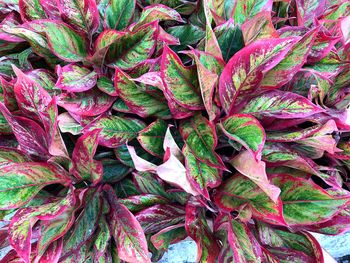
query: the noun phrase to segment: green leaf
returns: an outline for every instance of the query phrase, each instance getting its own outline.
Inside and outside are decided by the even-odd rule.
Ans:
[[[47,18],[46,14],[39,0],[19,0],[18,3],[20,10],[21,17],[25,22],[33,20],[43,19]]]
[[[170,114],[168,106],[164,100],[162,93],[157,90],[151,92],[146,90],[142,90],[141,86],[136,85],[134,81],[130,80],[129,76],[118,68],[116,68],[115,75],[114,84],[118,95],[125,103],[128,108],[133,112],[142,117],[152,116],[153,115],[159,117],[168,117]],[[160,93],[158,97],[158,92]]]
[[[144,149],[151,154],[155,156],[161,157],[164,153],[163,144],[164,139],[167,128],[167,126],[166,122],[160,119],[158,119],[143,130],[141,131],[140,132],[137,138],[139,142]]]
[[[111,237],[111,230],[110,232],[109,226],[106,220],[104,215],[102,215],[99,221],[99,231],[94,241],[95,257],[96,259],[103,255],[106,251],[108,249],[109,241]]]
[[[79,137],[75,145],[72,155],[72,163],[73,165],[70,172],[77,178],[82,180],[91,181],[94,185],[98,183],[102,178],[103,174],[103,167],[101,162],[93,159],[94,155],[95,155],[98,144],[98,139],[101,129],[97,129],[90,131]]]
[[[247,99],[247,97],[252,95],[260,85],[264,75],[267,72],[281,61],[292,46],[296,42],[296,38],[290,37],[292,38],[276,38],[259,40],[245,47],[236,53],[229,61],[222,72],[220,78],[219,89],[220,101],[224,110],[228,114],[232,113],[238,105]]]
[[[81,92],[86,91],[94,87],[97,81],[97,73],[86,68],[73,64],[69,64],[63,67],[58,66],[56,70],[59,77],[56,84],[56,87],[69,92]]]
[[[59,128],[62,133],[66,133],[68,132],[72,134],[73,135],[78,135],[82,133],[82,129],[83,129],[82,125],[77,122],[68,112],[63,112],[65,113],[60,114],[57,119]]]
[[[116,96],[117,94],[117,93],[113,84],[113,81],[112,81],[108,78],[104,76],[100,76],[97,81],[97,87],[102,91],[107,94],[111,96]]]
[[[189,147],[185,145],[182,150],[185,158],[186,172],[187,176],[192,184],[198,192],[202,194],[206,199],[210,199],[209,195],[208,188],[214,188],[221,183],[221,174],[218,169],[217,169],[199,161],[195,156],[188,148]]]
[[[279,198],[275,204],[270,198],[258,185],[248,178],[238,173],[237,173],[224,182],[217,191],[217,192],[214,196],[214,200],[219,207],[227,211],[239,210],[246,205],[251,209],[253,218],[270,223],[270,224],[285,225],[285,223],[282,212],[282,203]]]
[[[147,24],[132,32],[128,32],[123,35],[113,42],[109,47],[106,57],[106,61],[109,66],[113,67],[117,67],[122,70],[130,69],[134,67],[143,61],[151,57],[155,49],[159,26],[157,21]]]
[[[319,186],[311,181],[300,178],[298,178],[288,175],[283,175],[279,174],[272,178],[272,183],[277,186],[280,187],[281,191],[280,197],[283,203],[283,213],[285,219],[289,226],[298,225],[310,225],[323,222],[328,220],[338,213],[339,209],[350,201],[350,197],[337,198],[332,196]]]
[[[165,228],[157,233],[151,236],[151,241],[157,250],[168,249],[169,245],[175,243],[179,242],[187,237],[187,234],[183,224],[177,224],[179,225],[175,225]]]
[[[123,205],[119,203],[113,189],[105,186],[105,191],[107,191],[108,200],[111,207],[111,224],[113,229],[112,234],[117,245],[118,255],[123,261],[139,263],[149,263],[151,262],[148,255],[148,248],[146,238],[140,224],[136,219],[134,215]]]
[[[152,206],[158,204],[164,204],[169,203],[169,201],[163,197],[158,195],[150,194],[144,194],[142,195],[135,195],[131,196],[121,199],[119,199],[119,202],[127,207],[129,211],[135,213]]]
[[[162,54],[161,65],[161,77],[164,82],[165,92],[169,94],[180,106],[193,110],[199,110],[203,109],[203,103],[201,98],[197,76],[195,69],[192,67],[185,67],[178,56],[169,47],[165,46]]]
[[[0,167],[2,167],[13,164],[14,163],[19,163],[30,162],[30,158],[25,155],[24,153],[19,150],[18,150],[15,148],[0,147]]]
[[[247,19],[252,18],[256,15],[260,13],[262,11],[271,11],[272,9],[272,1],[266,0],[238,0],[235,6],[233,14],[233,18],[236,24],[240,24],[244,23]]]
[[[36,163],[27,162],[25,163],[21,163],[9,165],[0,169],[0,209],[11,209],[19,207],[27,203],[44,187],[51,184],[69,184],[71,180],[66,173],[50,164],[36,162]]]
[[[297,42],[294,45],[286,55],[284,59],[280,61],[277,65],[266,74],[261,84],[265,88],[278,88],[285,84],[292,79],[293,75],[298,72],[305,62],[310,51],[315,38],[318,32],[319,28],[315,28],[307,33]]]
[[[304,253],[314,259],[320,262],[324,261],[322,252],[320,246],[315,238],[310,233],[304,232],[291,232],[286,229],[282,229],[274,228],[272,226],[265,224],[261,222],[256,223],[258,233],[258,237],[263,245],[276,249],[286,249],[292,252],[296,251]]]
[[[102,129],[99,138],[99,144],[106,147],[113,148],[120,146],[133,139],[136,138],[139,132],[146,127],[144,123],[137,119],[115,116],[103,116],[94,121],[84,128],[84,132],[89,131],[96,129]]]
[[[87,55],[86,43],[84,38],[75,31],[63,23],[55,22],[44,22],[43,29],[46,34],[48,43],[52,52],[57,56],[63,60],[69,62],[76,62],[83,61]]]
[[[210,228],[207,221],[205,214],[205,210],[198,202],[193,196],[186,204],[186,211],[185,226],[187,234],[196,242],[197,246],[197,262],[203,262],[214,263],[218,255],[220,250],[219,243],[216,237]]]
[[[264,129],[257,119],[252,116],[248,114],[235,114],[227,117],[221,120],[220,125],[221,129],[228,138],[238,142],[244,146],[256,159],[256,160],[260,160],[266,137]]]
[[[135,8],[136,4],[136,0],[110,0],[108,5],[106,8],[104,18],[105,16],[105,23],[109,28],[118,30],[120,31],[126,28],[134,13]]]
[[[238,51],[244,47],[244,44],[242,32],[240,27],[234,24],[233,20],[229,18],[229,20],[221,25],[217,26],[214,30],[214,32],[217,38],[218,42],[219,45],[222,52],[223,58],[226,62]]]
[[[57,2],[60,13],[64,20],[78,30],[82,31],[91,35],[99,28],[99,16],[97,6],[95,0],[58,0]]]
[[[306,98],[301,96],[294,93],[275,90],[277,91],[273,91],[267,92],[261,95],[250,100],[241,111],[243,113],[248,113],[258,118],[267,117],[272,117],[281,119],[285,119],[302,118],[310,116],[317,113],[323,112],[323,109],[319,108]]]
[[[172,20],[180,22],[184,22],[184,20],[182,19],[180,14],[175,10],[165,5],[160,4],[156,4],[154,5],[145,7],[142,11],[140,18],[137,24],[137,26],[138,26],[151,22],[156,21],[154,20],[165,21]]]
[[[90,187],[84,194],[81,201],[83,202],[84,207],[82,211],[78,215],[73,228],[65,235],[64,240],[64,244],[62,254],[62,258],[70,254],[80,247],[85,242],[92,236],[95,230],[98,225],[98,220],[101,213],[102,205],[100,193],[96,192],[96,190]]]
[[[214,150],[217,144],[217,138],[215,129],[212,123],[211,123],[204,117],[198,114],[191,118],[182,122],[180,126],[180,132],[190,151],[195,155],[197,159],[203,162],[212,167],[222,169],[226,169],[220,157],[216,154]]]

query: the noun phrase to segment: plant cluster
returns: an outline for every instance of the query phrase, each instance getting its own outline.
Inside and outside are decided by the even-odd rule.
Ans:
[[[50,263],[61,262],[144,262],[158,261],[170,245],[189,237],[197,243],[199,262],[268,262],[324,262],[322,250],[310,231],[331,235],[340,234],[350,229],[350,141],[350,119],[348,109],[350,98],[350,10],[348,1],[327,0],[91,0],[0,0],[0,262]]]

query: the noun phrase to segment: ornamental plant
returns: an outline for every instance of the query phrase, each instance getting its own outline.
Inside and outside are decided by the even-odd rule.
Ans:
[[[350,96],[350,10],[348,1],[326,0],[275,0],[187,0],[0,0],[0,7],[0,232],[1,262],[49,263],[62,262],[119,262],[144,263],[159,260],[169,245],[190,237],[197,243],[197,262],[309,262],[325,262],[321,248],[310,232],[337,235],[350,229],[350,194],[349,190],[350,148],[350,119],[348,115]]]

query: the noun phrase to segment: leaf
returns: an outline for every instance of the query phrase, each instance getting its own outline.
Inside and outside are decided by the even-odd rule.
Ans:
[[[37,250],[38,248],[38,255],[44,254],[47,248],[50,244],[56,240],[60,239],[66,234],[73,224],[75,219],[73,212],[74,208],[74,207],[69,207],[65,212],[53,219],[44,223],[41,230],[41,235],[38,241]],[[77,203],[76,206],[78,205]]]
[[[80,211],[74,223],[74,225],[64,237],[64,242],[62,256],[61,258],[64,258],[73,253],[92,237],[95,230],[98,225],[98,221],[102,210],[102,204],[100,194],[96,189],[90,188],[80,196],[83,207],[82,211]]]
[[[136,2],[135,0],[110,0],[106,8],[104,16],[105,18],[105,23],[109,28],[119,30],[119,31],[125,29],[129,23],[134,13]]]
[[[99,258],[107,251],[110,238],[111,238],[111,232],[109,228],[109,226],[104,216],[101,216],[101,217],[99,221],[99,231],[97,236],[94,242],[95,257],[95,261],[98,257]]]
[[[106,61],[109,66],[113,67],[117,67],[122,70],[130,69],[134,67],[145,60],[150,58],[154,51],[156,46],[156,42],[158,33],[158,21],[156,21],[145,25],[133,32],[124,34],[112,43],[109,47],[106,57]]]
[[[64,93],[60,94],[57,98],[57,104],[65,109],[70,113],[75,114],[79,116],[96,116],[101,114],[107,111],[112,105],[115,99],[102,92],[97,89],[92,89],[85,92],[81,93]]]
[[[111,148],[115,148],[124,144],[128,141],[132,140],[132,139],[136,138],[139,132],[146,127],[144,123],[138,119],[115,116],[102,116],[94,121],[84,128],[83,132],[85,132],[97,129],[102,129],[99,138],[99,145]]]
[[[57,71],[58,79],[56,85],[57,88],[70,92],[81,92],[86,91],[93,88],[96,84],[97,80],[97,76],[96,72],[88,70],[87,68],[83,67],[73,64],[69,64],[63,67],[57,66]]]
[[[197,246],[197,262],[204,262],[213,263],[215,262],[220,250],[218,241],[215,236],[210,229],[207,221],[205,215],[205,210],[201,207],[197,206],[199,205],[193,198],[189,200],[186,206],[186,215],[185,226],[187,234],[196,242]]]
[[[57,22],[53,22],[45,21],[42,26],[46,34],[48,43],[51,50],[53,54],[65,61],[70,62],[78,62],[84,60],[87,55],[86,43],[84,38],[64,23]]]
[[[294,151],[286,145],[280,144],[274,143],[276,144],[270,144],[265,144],[263,155],[263,160],[271,166],[286,166],[312,174],[319,175],[319,173],[317,170],[317,166],[311,159],[306,157],[295,151]]]
[[[272,254],[280,254],[274,251],[284,250],[289,251],[290,255],[294,252],[301,252],[305,254],[312,260],[316,260],[321,262],[324,260],[323,256],[323,252],[320,246],[317,241],[310,233],[304,232],[298,232],[294,233],[290,232],[286,229],[280,229],[274,228],[261,222],[257,223],[258,236],[262,244],[266,246],[267,249],[271,249]],[[297,257],[293,260],[298,260]],[[302,260],[301,257],[299,260]]]
[[[112,81],[108,78],[104,76],[100,76],[97,80],[97,87],[102,91],[107,94],[111,96],[117,96],[117,93],[115,89]]]
[[[187,177],[195,189],[200,193],[207,199],[210,199],[209,195],[208,188],[214,188],[218,186],[221,182],[221,173],[215,168],[211,167],[206,164],[199,161],[195,156],[188,148],[186,145],[183,148],[183,154],[185,158],[186,172]]]
[[[186,192],[195,196],[199,194],[198,193],[197,191],[192,185],[187,177],[185,168],[181,162],[179,160],[168,148],[167,152],[164,154],[169,156],[169,157],[166,162],[160,165],[155,168],[157,175],[164,181],[176,186],[181,189],[182,189]]]
[[[101,129],[95,129],[84,134],[84,135],[80,136],[75,145],[72,155],[72,163],[73,165],[71,171],[76,178],[83,180],[87,180],[91,182],[95,185],[102,179],[103,174],[103,170],[102,163],[93,159],[94,155],[95,155],[98,144],[98,139]]]
[[[220,157],[216,154],[214,150],[217,144],[217,137],[215,129],[212,124],[207,119],[200,115],[196,115],[190,119],[182,122],[180,126],[180,132],[183,139],[186,143],[190,151],[195,155],[197,159],[212,167],[222,169],[226,169]]]
[[[310,1],[304,1],[298,0],[296,1],[296,5],[298,24],[300,26],[307,26],[313,23],[313,19],[316,18],[323,13],[326,6],[326,1],[322,0],[318,1],[308,0]]]
[[[160,157],[164,155],[163,144],[164,139],[167,129],[167,123],[160,119],[157,119],[157,120],[141,131],[140,132],[137,138],[140,144],[146,151],[155,156]]]
[[[176,225],[170,226],[163,229],[157,233],[151,236],[151,241],[157,250],[168,249],[169,245],[172,244],[176,243],[186,238],[187,234],[184,227],[184,224],[178,224]]]
[[[43,89],[40,85],[27,76],[20,70],[15,67],[13,69],[17,76],[17,80],[14,86],[14,91],[15,95],[18,105],[22,112],[27,114],[34,117],[31,118],[38,121],[42,121],[42,116],[46,111],[46,109],[51,101],[51,97],[47,91]]]
[[[145,234],[155,233],[169,226],[178,224],[184,221],[185,217],[185,213],[184,209],[180,206],[167,204],[156,204],[137,213],[135,217],[140,223]]]
[[[252,43],[260,39],[271,38],[278,38],[279,36],[276,30],[273,25],[270,12],[263,11],[255,16],[250,20],[246,21],[242,26],[242,32],[245,44],[247,45]]]
[[[130,212],[138,212],[154,205],[161,204],[165,204],[169,202],[168,200],[161,196],[150,194],[145,194],[141,195],[137,195],[131,196],[121,199],[119,199],[119,202],[127,207]]]
[[[238,0],[234,8],[233,14],[233,18],[235,22],[235,23],[240,24],[244,23],[247,19],[252,18],[256,15],[263,11],[272,11],[272,1],[268,0],[250,0],[246,1],[242,0]]]
[[[275,89],[280,87],[285,84],[292,79],[293,75],[297,73],[305,63],[315,39],[316,34],[317,35],[319,28],[315,28],[307,33],[297,42],[293,46],[286,55],[284,59],[282,60],[264,76],[264,78],[261,84],[263,88]]]
[[[47,18],[44,10],[39,0],[19,0],[18,3],[20,14],[23,21],[29,21],[34,20]]]
[[[265,169],[265,163],[262,161],[258,161],[254,159],[248,151],[242,151],[234,158],[230,162],[233,167],[242,174],[249,178],[255,183],[270,197],[273,202],[278,202],[278,197],[280,193],[280,189],[269,182]]]
[[[197,77],[194,68],[185,67],[178,56],[168,47],[164,45],[161,62],[161,77],[164,83],[165,92],[181,106],[188,109],[193,110],[199,110],[203,109],[203,103],[200,94]]]
[[[261,247],[253,235],[247,224],[240,221],[231,217],[231,216],[222,215],[217,217],[214,224],[220,225],[216,227],[220,232],[218,233],[225,231],[225,234],[220,234],[224,237],[221,240],[224,244],[220,257],[224,257],[228,260],[240,262],[263,262],[261,259],[262,251]]]
[[[54,165],[37,162],[26,162],[24,163],[18,163],[2,167],[0,171],[0,205],[1,209],[12,209],[20,207],[28,202],[44,187],[51,184],[61,184],[68,185],[71,181],[67,174],[61,169],[56,168]]]
[[[172,20],[180,22],[184,22],[184,21],[179,13],[175,10],[165,5],[161,4],[154,4],[150,6],[147,6],[143,9],[138,22],[137,25],[138,26],[151,22],[156,21],[154,20],[165,21]]]
[[[49,246],[45,252],[41,257],[39,262],[42,263],[55,263],[59,262],[59,258],[61,254],[63,246],[63,239],[58,239],[60,240],[55,241],[49,245]]]
[[[317,113],[323,112],[323,110],[315,105],[307,99],[301,96],[294,93],[278,91],[270,91],[252,99],[245,105],[241,111],[243,113],[248,113],[254,116],[258,119],[264,117],[272,117],[280,119],[284,119],[303,118],[310,116]]]
[[[118,255],[121,260],[129,262],[142,263],[146,263],[151,262],[148,255],[148,250],[146,238],[140,224],[132,213],[123,205],[118,202],[117,198],[110,187],[105,187],[105,191],[107,191],[108,200],[111,206],[111,212],[112,234],[117,245]]]
[[[133,112],[142,117],[146,117],[152,115],[160,117],[164,117],[169,116],[169,110],[167,105],[161,98],[157,97],[157,92],[148,92],[144,90],[139,86],[134,83],[127,74],[120,70],[121,69],[116,68],[115,74],[114,83],[115,88],[118,95],[125,103],[128,108]]]
[[[223,58],[226,62],[238,51],[244,47],[244,44],[242,32],[240,27],[234,24],[233,20],[229,18],[229,20],[222,24],[218,26],[214,29],[214,32],[217,38],[218,43],[222,52]]]
[[[263,78],[263,75],[271,69],[281,61],[290,49],[297,39],[293,38],[280,38],[278,39],[267,39],[259,40],[242,49],[232,57],[225,67],[221,75],[220,80],[219,87],[220,101],[224,109],[227,114],[231,113],[237,103],[240,103],[243,97],[252,93],[258,88]]]
[[[216,116],[215,109],[213,104],[213,100],[214,90],[218,81],[218,76],[216,73],[212,72],[202,64],[202,63],[198,58],[197,56],[193,56],[195,57],[195,61],[197,68],[197,72],[200,89],[203,102],[206,110],[209,116],[209,120],[214,120]]]
[[[350,199],[345,197],[341,198],[337,198],[333,197],[320,187],[312,182],[301,178],[297,178],[289,175],[280,175],[272,177],[272,183],[281,188],[281,195],[280,195],[283,205],[283,213],[285,219],[289,226],[298,225],[310,225],[325,222],[337,214],[340,208],[348,203]]]
[[[227,117],[221,120],[220,126],[224,134],[230,139],[238,142],[244,146],[254,157],[258,162],[261,158],[262,151],[266,138],[264,129],[257,119],[252,116],[248,114],[235,114]]]
[[[161,196],[166,198],[170,198],[168,192],[167,194],[164,187],[161,183],[159,179],[157,179],[157,176],[147,172],[135,172],[137,173],[133,173],[133,180],[135,184],[142,194],[151,194]]]
[[[29,119],[22,117],[13,116],[6,108],[1,102],[0,105],[0,110],[4,116],[11,127],[18,143],[21,147],[21,148],[26,154],[39,157],[42,159],[48,158],[49,154],[48,149],[48,143],[46,139],[46,135],[44,131],[39,124]]]
[[[62,19],[78,30],[87,33],[91,35],[98,30],[99,26],[99,16],[97,6],[95,0],[67,0],[69,1],[63,0],[58,0],[57,2],[58,6]]]
[[[13,217],[9,226],[9,234],[10,236],[9,241],[11,245],[25,262],[30,262],[31,246],[32,228],[36,222],[40,219],[44,220],[48,220],[53,219],[63,213],[67,208],[75,203],[74,195],[70,192],[65,198],[59,199],[57,201],[50,203],[37,207],[31,207],[19,209]]]
[[[253,218],[275,225],[286,225],[282,212],[282,202],[280,198],[278,198],[277,203],[273,202],[270,198],[258,185],[248,178],[238,173],[237,173],[224,182],[218,189],[216,194],[214,196],[214,200],[217,205],[224,210],[229,211],[238,210],[242,206],[247,205],[252,211]]]
[[[4,147],[0,147],[0,167],[2,167],[13,164],[14,163],[19,163],[30,162],[30,158],[26,156],[23,152],[15,148]]]
[[[63,112],[65,113],[60,114],[57,119],[59,128],[62,133],[70,132],[72,135],[78,135],[82,133],[82,126],[67,112]]]

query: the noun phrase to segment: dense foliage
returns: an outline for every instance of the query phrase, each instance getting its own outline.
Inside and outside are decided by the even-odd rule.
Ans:
[[[122,262],[143,263],[158,260],[171,244],[190,237],[197,243],[199,262],[324,262],[322,250],[309,231],[333,235],[350,230],[350,119],[348,112],[350,97],[350,8],[347,0],[116,0],[0,0],[0,262]]]

